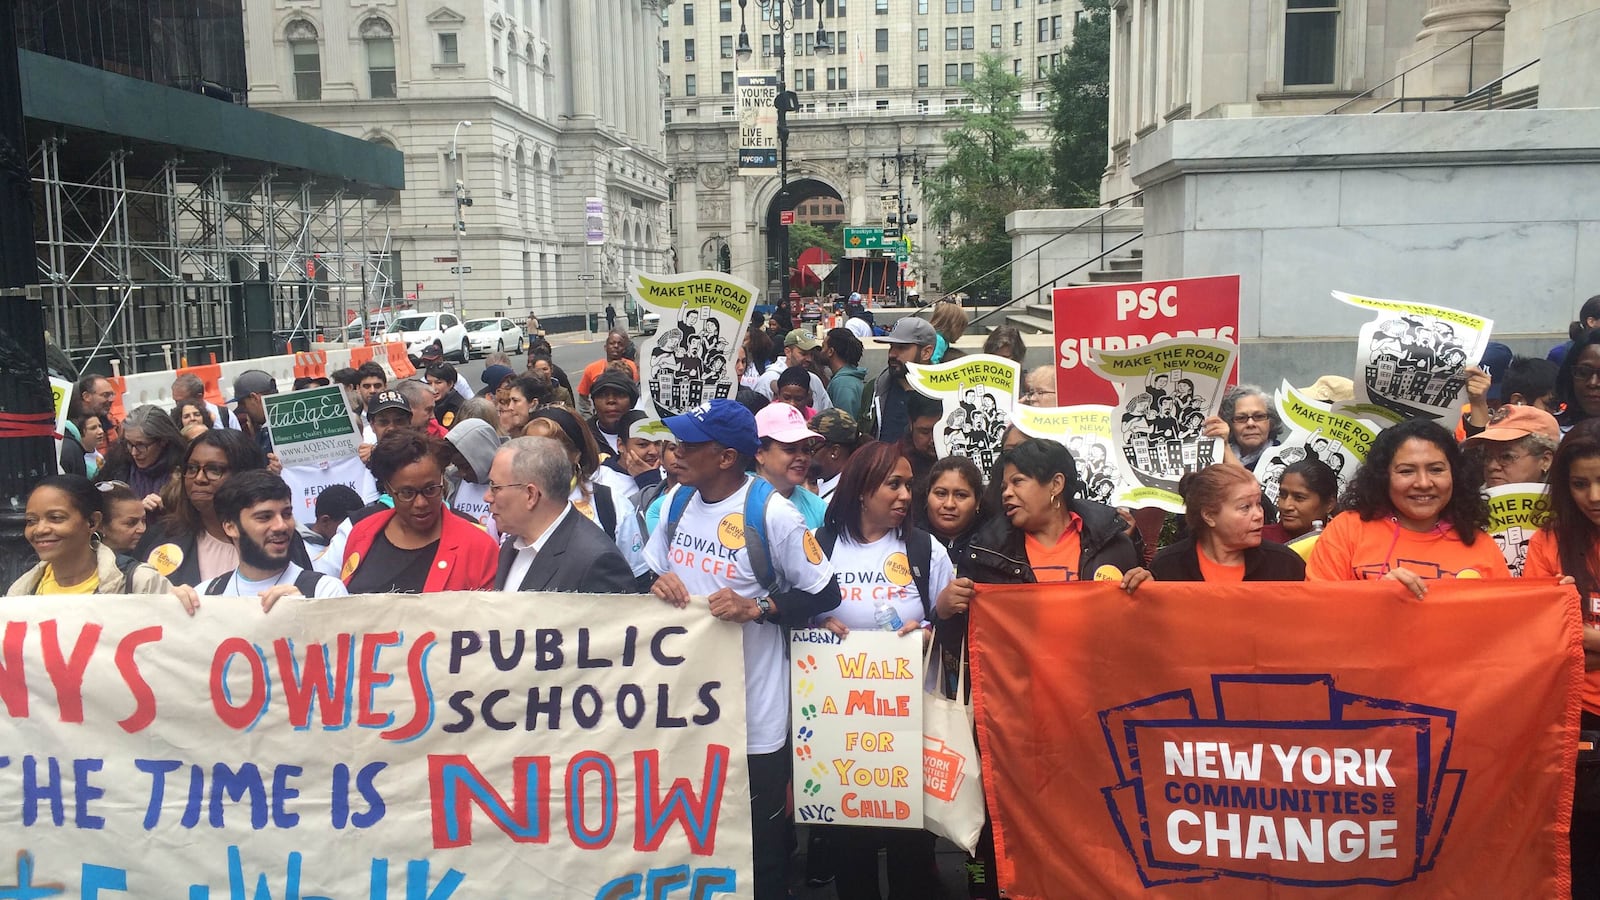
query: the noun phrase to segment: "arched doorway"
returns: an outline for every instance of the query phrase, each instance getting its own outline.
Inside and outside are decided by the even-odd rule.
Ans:
[[[786,294],[779,285],[788,266],[788,229],[781,225],[781,213],[786,210],[796,210],[808,201],[818,198],[829,198],[843,205],[843,198],[836,189],[824,182],[810,178],[801,178],[788,182],[786,187],[778,191],[769,204],[766,215],[768,295],[773,298],[781,298]],[[836,233],[838,225],[797,213],[796,222],[805,222]]]

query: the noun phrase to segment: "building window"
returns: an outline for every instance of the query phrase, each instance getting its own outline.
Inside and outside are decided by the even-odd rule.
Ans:
[[[875,109],[880,110],[887,110],[889,107],[889,101],[886,99],[882,99],[875,101]]]
[[[1037,57],[1037,78],[1042,79],[1046,77],[1048,72],[1048,55],[1042,55]]]
[[[308,22],[298,20],[290,23],[286,30],[286,37],[290,48],[296,100],[320,100],[321,89],[320,54],[317,30]]]
[[[916,100],[916,109],[919,114],[927,114],[929,110],[929,101],[925,98],[921,98]]]
[[[974,63],[969,62],[960,64],[960,77],[963,82],[971,82],[975,79]]]
[[[720,92],[724,94],[729,94],[733,93],[734,87],[734,73],[731,71],[724,71],[720,73]]]
[[[1014,24],[1013,45],[1020,45],[1023,41],[1023,22],[1016,22]]]
[[[1048,40],[1049,34],[1049,20],[1047,17],[1037,19],[1037,42],[1044,42]]]
[[[664,124],[672,124],[672,111],[669,107],[664,110]]]
[[[889,0],[875,0],[875,15],[888,15]]]
[[[1003,9],[1003,0],[991,0],[991,11],[999,11]]]
[[[1329,85],[1336,83],[1339,8],[1337,0],[1288,0],[1284,42],[1284,86]]]
[[[371,18],[362,23],[360,31],[365,45],[369,75],[370,96],[374,98],[393,98],[397,97],[395,56],[393,31],[383,19]]]
[[[999,48],[1002,46],[1003,34],[1002,25],[996,24],[991,26],[990,35],[990,48]]]
[[[695,74],[685,74],[685,95],[690,97],[697,96],[697,83]]]
[[[958,4],[959,0],[946,0],[945,5],[945,10],[947,14],[953,14],[958,12]]]
[[[961,49],[966,50],[970,50],[975,49],[975,29],[971,26],[965,26],[960,29],[960,35]]]
[[[683,24],[686,26],[692,26],[695,24],[694,11],[694,3],[683,3]]]
[[[770,34],[763,34],[761,44],[761,57],[766,58],[773,56],[773,40],[774,36]]]
[[[1022,77],[1022,59],[1013,59],[1013,76]]]
[[[917,67],[917,87],[925,87],[929,86],[929,66],[926,64],[919,64]]]
[[[921,15],[926,15],[928,12],[928,0],[917,0],[917,13]]]
[[[927,28],[919,28],[917,31],[917,51],[927,51],[929,48],[929,33]]]
[[[670,48],[671,44],[670,40],[663,39],[661,43],[661,47],[662,63],[670,63],[671,59],[671,55]]]
[[[719,40],[719,57],[723,59],[732,59],[734,56],[733,37],[730,35],[722,35]]]
[[[693,61],[696,59],[695,44],[695,40],[691,38],[684,40],[684,61]]]
[[[1062,23],[1063,17],[1059,15],[1051,16],[1052,40],[1060,40],[1062,37]]]
[[[955,27],[949,27],[945,29],[945,49],[948,51],[953,51],[958,49],[959,41],[959,29]]]
[[[887,52],[889,48],[889,30],[886,28],[880,28],[875,30],[875,48],[876,52]]]
[[[881,88],[885,88],[889,87],[889,66],[885,65],[878,65],[875,69],[875,79],[876,87]]]
[[[959,84],[959,66],[955,63],[949,63],[945,65],[945,86],[954,86]]]
[[[730,23],[732,20],[732,0],[719,0],[718,9],[719,21],[723,23]]]

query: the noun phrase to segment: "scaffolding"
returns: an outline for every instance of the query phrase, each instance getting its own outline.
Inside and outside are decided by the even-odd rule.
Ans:
[[[210,159],[204,166],[187,164],[180,155],[156,161],[101,144],[74,156],[60,135],[42,139],[29,155],[37,210],[36,235],[46,321],[58,344],[81,370],[107,371],[115,359],[125,374],[202,362],[213,352],[219,361],[235,358],[248,285],[265,285],[271,298],[271,327],[276,341],[312,338],[341,328],[364,310],[392,305],[398,272],[390,250],[395,194],[305,175],[287,176],[253,162]]]

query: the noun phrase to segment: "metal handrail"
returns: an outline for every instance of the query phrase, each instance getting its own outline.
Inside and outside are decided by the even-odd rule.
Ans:
[[[1460,96],[1398,97],[1371,111],[1375,113],[1383,112],[1398,103],[1403,104],[1409,102],[1422,102],[1426,113],[1426,103],[1430,101],[1450,102],[1454,104],[1465,103],[1486,92],[1491,92],[1493,88],[1501,85],[1509,78],[1540,62],[1540,59],[1536,58]],[[1489,108],[1493,108],[1492,96]]]
[[[1101,209],[1098,215],[1062,232],[1027,251],[951,290],[942,292],[942,299],[946,299],[960,294],[967,289],[993,274],[1009,267],[1052,244],[1056,241],[1078,232],[1093,223],[1100,223],[1102,251],[1101,256],[1105,256],[1104,237],[1104,218],[1106,214],[1120,207],[1122,203],[1142,196],[1144,190],[1140,189],[1114,198]],[[1003,308],[1010,305],[1017,298],[1013,298],[995,309]]]
[[[1143,238],[1142,233],[1133,236],[1110,248],[1105,249],[1098,255],[1081,263],[1065,272],[1059,274],[1047,282],[1042,282],[1035,288],[1019,296],[1013,298],[972,319],[970,325],[976,325],[993,314],[1040,293],[1047,288],[1053,289],[1060,280],[1070,276],[1090,265],[1101,261],[1111,254]]]
[[[1468,36],[1455,44],[1443,49],[1383,82],[1346,101],[1324,115],[1338,114],[1347,107],[1360,101],[1374,96],[1376,92],[1398,81],[1403,81],[1406,75],[1427,64],[1491,31],[1504,31],[1504,23],[1502,22],[1484,28]]]

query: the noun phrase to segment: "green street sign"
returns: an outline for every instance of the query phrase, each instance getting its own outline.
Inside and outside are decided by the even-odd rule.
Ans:
[[[884,245],[884,232],[882,228],[862,227],[845,227],[844,232],[844,249],[849,250],[869,250],[882,249]]]
[[[902,263],[909,261],[909,254],[903,243],[897,243],[895,247],[895,260]]]

